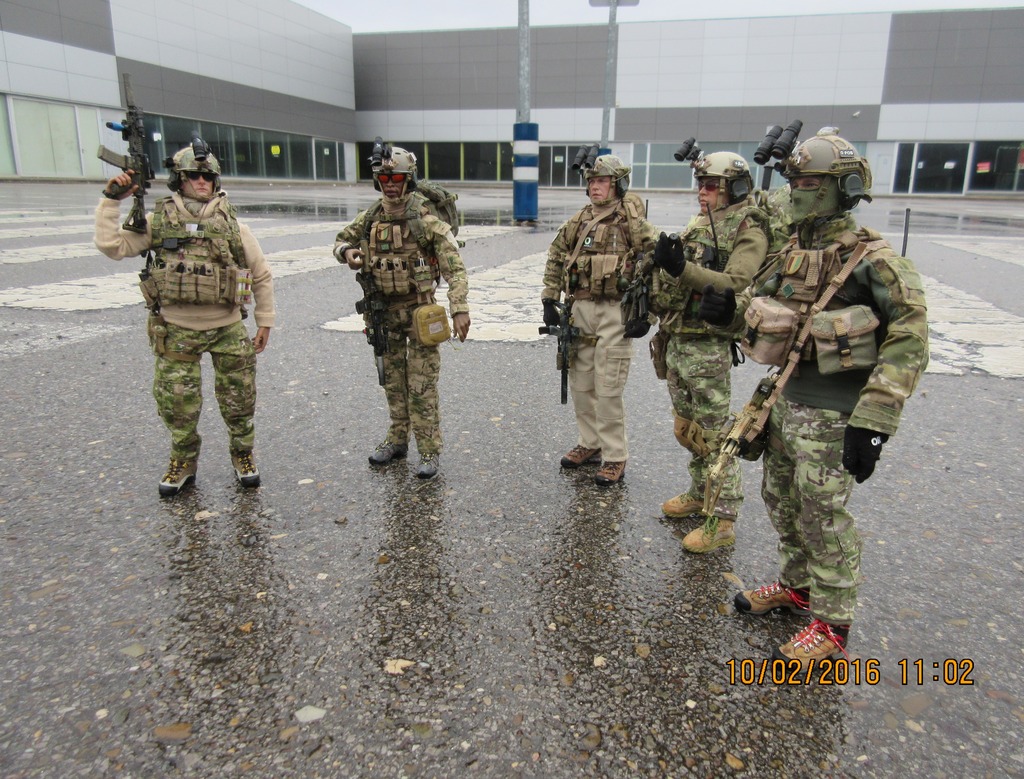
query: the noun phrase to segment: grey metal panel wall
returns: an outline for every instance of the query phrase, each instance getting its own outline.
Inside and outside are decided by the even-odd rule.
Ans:
[[[1024,47],[1019,43],[1024,36],[1024,9],[899,13],[893,14],[883,101],[896,104],[1014,102],[1024,101]]]
[[[118,57],[118,71],[130,73],[135,98],[150,113],[193,118],[219,123],[278,130],[328,139],[351,141],[355,140],[355,111],[286,95],[125,59]]]
[[[16,34],[114,55],[114,41],[109,0],[34,0],[30,3],[0,0],[0,30]]]
[[[859,141],[867,142],[876,140],[880,108],[876,106],[836,106],[738,107],[692,107],[649,109],[617,109],[615,141],[660,142],[676,142],[691,136],[707,141],[722,142],[743,142],[760,141],[764,136],[766,127],[776,124],[786,125],[797,118],[812,132],[823,126],[837,126],[845,134]]]
[[[514,109],[518,107],[518,31],[513,28],[482,30],[359,34],[353,36],[356,106],[359,111]],[[531,30],[531,95],[534,108],[602,107],[608,29],[598,26],[541,27]]]

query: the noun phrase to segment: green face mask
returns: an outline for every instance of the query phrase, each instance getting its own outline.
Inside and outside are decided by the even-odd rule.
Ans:
[[[791,220],[793,224],[800,224],[807,220],[833,215],[842,211],[839,202],[839,192],[837,180],[830,175],[817,190],[803,190],[791,189],[791,199],[792,203]]]

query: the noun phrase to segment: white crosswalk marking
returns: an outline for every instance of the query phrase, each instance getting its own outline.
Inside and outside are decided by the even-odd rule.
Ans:
[[[74,344],[96,337],[137,329],[134,325],[110,325],[104,324],[84,326],[63,326],[57,327],[35,323],[20,323],[10,328],[11,332],[5,332],[5,340],[0,341],[0,358],[15,357]]]

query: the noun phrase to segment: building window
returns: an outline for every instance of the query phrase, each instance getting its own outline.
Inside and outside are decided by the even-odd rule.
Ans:
[[[915,194],[936,193],[946,193],[961,194],[964,189],[969,143],[923,143],[918,145],[916,168],[914,173],[913,190]]]
[[[974,191],[1024,191],[1024,143],[1017,141],[986,141],[976,143],[973,163],[968,182],[968,189]]]

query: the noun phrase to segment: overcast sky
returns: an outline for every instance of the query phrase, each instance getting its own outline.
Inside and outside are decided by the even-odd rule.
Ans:
[[[392,0],[386,3],[367,2],[363,0],[295,0],[301,4],[350,26],[354,33],[503,27],[518,27],[519,0]],[[905,11],[948,9],[1021,7],[1021,2],[946,0],[856,0],[851,3],[828,2],[784,4],[767,0],[639,0],[638,6],[620,6],[617,13],[618,22],[772,16],[833,13]],[[590,0],[530,0],[530,26],[608,23],[608,8],[591,7]]]

